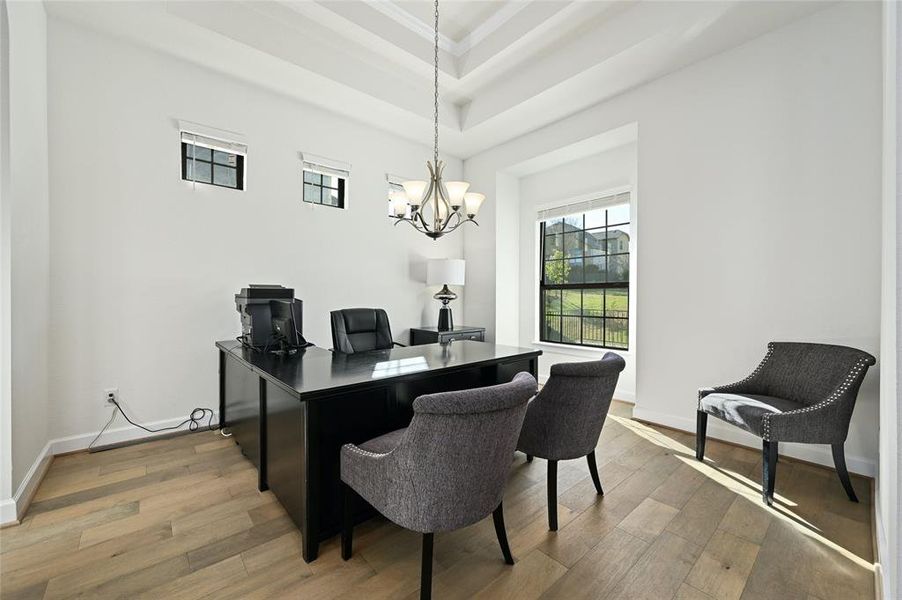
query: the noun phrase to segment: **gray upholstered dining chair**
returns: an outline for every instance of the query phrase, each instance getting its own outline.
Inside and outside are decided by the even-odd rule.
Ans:
[[[772,505],[774,491],[779,442],[830,444],[837,472],[850,501],[858,501],[850,481],[845,462],[844,445],[859,388],[868,368],[877,361],[871,354],[850,347],[811,343],[771,342],[763,359],[751,375],[736,383],[700,389],[698,395],[696,456],[699,461],[704,459],[708,415],[714,416],[762,438],[762,498],[767,505]]]
[[[527,454],[527,460],[531,461],[534,456],[547,459],[548,467],[547,495],[549,530],[557,531],[557,461],[585,457],[598,495],[604,495],[600,484],[594,452],[607,414],[620,373],[625,367],[625,359],[614,353],[609,352],[599,361],[555,364],[551,366],[549,379],[529,406],[516,449]]]
[[[431,597],[433,533],[458,529],[476,523],[492,513],[496,532],[506,564],[513,564],[504,526],[502,503],[503,490],[528,402],[536,394],[536,379],[528,373],[518,373],[510,383],[480,388],[419,396],[413,403],[414,416],[409,426],[357,445],[347,443],[342,447],[340,460],[344,499],[344,513],[342,529],[342,559],[349,560],[352,552],[352,505],[355,492],[391,521],[407,529],[422,533],[421,599]]]

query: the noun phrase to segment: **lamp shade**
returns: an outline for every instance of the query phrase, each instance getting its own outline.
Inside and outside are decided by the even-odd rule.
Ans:
[[[430,259],[427,264],[427,285],[464,285],[465,281],[465,261],[462,259]]]

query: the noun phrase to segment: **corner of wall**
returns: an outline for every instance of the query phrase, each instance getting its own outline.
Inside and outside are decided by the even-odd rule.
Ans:
[[[2,181],[3,193],[2,221],[2,312],[3,380],[2,397],[4,460],[3,465],[3,493],[0,499],[3,520],[7,521],[10,502],[16,504],[35,479],[33,475],[46,461],[49,390],[49,254],[49,162],[47,106],[47,15],[42,2],[13,2],[4,4],[4,57]]]

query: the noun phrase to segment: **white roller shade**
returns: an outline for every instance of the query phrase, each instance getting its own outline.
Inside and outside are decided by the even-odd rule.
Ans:
[[[243,136],[236,133],[217,129],[185,121],[179,121],[180,136],[182,142],[223,152],[247,156],[247,145]]]
[[[622,204],[628,204],[630,200],[630,192],[621,193],[572,203],[557,207],[538,211],[537,220],[542,221],[589,212],[595,210]]]
[[[304,170],[342,178],[346,180],[349,178],[351,166],[350,163],[335,160],[308,153],[301,153],[302,166]]]

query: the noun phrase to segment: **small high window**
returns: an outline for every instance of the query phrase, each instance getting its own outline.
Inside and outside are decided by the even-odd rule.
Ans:
[[[181,176],[183,180],[239,190],[245,190],[246,145],[238,143],[210,137],[187,131],[181,131]]]
[[[303,201],[308,203],[345,209],[347,204],[347,192],[350,169],[348,164],[312,156],[308,154],[302,160],[303,186]]]
[[[345,189],[346,181],[342,178],[313,171],[309,171],[304,169],[304,193],[303,198],[305,202],[341,208],[344,208],[345,196]]]
[[[387,203],[388,215],[394,217],[398,216],[395,212],[392,202],[392,198],[395,194],[407,198],[403,187],[402,182],[410,180],[412,178],[406,178],[388,173],[386,173],[387,193],[388,202]],[[410,206],[405,201],[406,210],[405,217],[410,219],[411,211]]]

